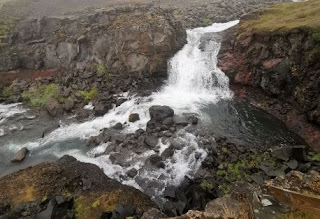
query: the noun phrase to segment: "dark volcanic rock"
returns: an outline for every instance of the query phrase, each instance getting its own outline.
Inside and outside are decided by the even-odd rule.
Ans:
[[[28,153],[30,151],[25,147],[21,149],[15,154],[15,155],[11,161],[11,162],[15,163],[19,163],[23,161]]]
[[[0,203],[0,216],[4,214],[10,210],[10,204],[8,203]]]
[[[45,129],[43,132],[41,137],[43,138],[47,135],[54,131],[55,130],[61,126],[59,124],[55,124],[57,125],[54,125]]]
[[[117,123],[113,128],[117,130],[119,130],[123,129],[123,127],[122,123]]]
[[[171,146],[167,148],[162,152],[161,156],[164,160],[173,156],[174,154],[174,148]]]
[[[152,148],[156,147],[156,146],[158,142],[158,138],[154,136],[149,135],[147,136],[146,136],[144,141],[148,147]]]
[[[272,155],[274,157],[281,160],[285,161],[289,161],[290,159],[291,158],[296,160],[300,162],[304,162],[307,161],[306,153],[305,149],[306,147],[302,145],[300,146],[288,146],[273,150]]]
[[[152,164],[150,165],[158,168],[164,168],[165,166],[165,165],[162,160],[162,159],[159,155],[155,154],[153,155],[152,155],[147,159],[146,163],[149,164],[147,163]]]
[[[157,122],[162,122],[164,120],[169,117],[173,117],[174,115],[174,110],[167,106],[153,106],[149,108],[149,112],[151,120],[153,120]]]
[[[97,102],[99,103],[95,104],[94,108],[93,111],[94,109],[94,114],[97,116],[102,116],[104,115],[109,111],[110,107],[111,106],[108,106],[105,104],[101,102]]]
[[[134,209],[129,207],[125,207],[120,205],[116,207],[116,209],[111,212],[106,212],[102,214],[101,219],[124,219],[128,218],[137,219],[137,217]]]
[[[4,215],[3,214],[3,218],[40,218],[38,219],[45,218],[56,218],[56,219],[60,218],[71,219],[75,218],[75,214],[73,211],[73,198],[69,198],[61,196],[56,196],[45,200],[41,202],[39,201],[35,201],[22,203],[18,205],[13,209],[9,212]]]
[[[131,168],[133,169],[130,169],[127,173],[128,176],[132,178],[136,176],[138,173],[138,172],[135,168]]]
[[[77,113],[77,119],[79,120],[83,120],[89,117],[89,115],[90,115],[88,110],[82,109],[80,109]]]

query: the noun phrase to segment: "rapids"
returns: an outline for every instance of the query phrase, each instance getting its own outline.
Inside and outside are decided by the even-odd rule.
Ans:
[[[131,153],[125,155],[126,162],[131,164],[124,167],[111,163],[109,155],[95,156],[104,152],[110,144],[106,143],[92,149],[86,147],[83,140],[99,134],[101,129],[112,127],[119,122],[125,124],[123,132],[132,133],[140,128],[145,129],[149,118],[148,108],[154,105],[167,105],[174,109],[176,114],[189,113],[197,113],[201,119],[201,127],[207,129],[229,135],[237,140],[258,143],[265,141],[270,135],[277,142],[285,142],[292,137],[280,122],[249,105],[233,99],[233,95],[229,88],[229,79],[217,66],[217,56],[220,50],[221,32],[239,23],[239,20],[226,23],[217,23],[210,26],[187,30],[187,43],[173,58],[169,60],[168,79],[161,89],[152,93],[149,97],[140,97],[126,93],[122,95],[129,100],[120,106],[111,110],[104,116],[90,119],[82,123],[73,122],[72,117],[59,121],[61,127],[43,138],[39,138],[44,127],[55,122],[51,117],[35,117],[31,110],[20,104],[0,105],[0,176],[10,173],[19,169],[45,161],[54,160],[66,154],[76,157],[78,160],[95,164],[102,168],[107,175],[120,181],[125,184],[131,185],[142,190],[155,198],[160,198],[166,186],[171,185],[178,185],[186,175],[192,177],[197,171],[207,154],[206,150],[198,145],[197,136],[182,130],[175,136],[176,140],[185,145],[184,149],[175,152],[174,156],[165,162],[166,166],[164,169],[151,169],[145,166],[145,160],[152,155],[164,151],[170,144],[158,142],[159,152],[151,150],[139,155]],[[27,147],[31,152],[30,156],[21,164],[11,164],[10,159],[16,151],[23,147]],[[125,177],[126,172],[133,167],[138,170],[138,175],[133,179]],[[128,116],[132,113],[140,114],[140,120],[135,123],[128,123]],[[195,159],[194,153],[202,154],[200,159]],[[265,127],[266,120],[270,127]]]

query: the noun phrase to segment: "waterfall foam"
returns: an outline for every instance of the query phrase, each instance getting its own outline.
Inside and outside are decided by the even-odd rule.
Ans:
[[[120,106],[111,110],[105,115],[80,124],[74,124],[63,126],[51,133],[47,136],[34,142],[25,143],[21,146],[39,150],[41,148],[40,154],[49,154],[60,157],[66,154],[76,157],[80,161],[93,163],[103,168],[107,175],[125,183],[132,185],[143,190],[150,195],[159,196],[167,185],[178,185],[186,175],[192,176],[200,166],[207,154],[205,150],[199,147],[197,141],[197,137],[182,130],[179,131],[175,140],[185,145],[183,149],[176,152],[171,159],[166,159],[166,169],[153,169],[145,168],[145,162],[151,155],[157,153],[151,150],[139,155],[131,153],[125,160],[130,161],[130,167],[123,167],[111,163],[108,155],[96,156],[108,148],[108,144],[101,145],[94,149],[88,150],[81,148],[66,149],[64,145],[66,141],[71,141],[75,139],[83,139],[100,134],[101,129],[110,127],[119,122],[124,123],[128,121],[128,116],[132,113],[138,113],[141,119],[135,123],[127,123],[124,127],[124,132],[130,133],[140,128],[145,129],[146,123],[150,120],[148,109],[153,105],[167,105],[174,109],[176,114],[187,112],[191,112],[200,114],[200,109],[206,102],[215,103],[222,99],[227,99],[232,97],[232,93],[229,89],[228,84],[228,79],[225,75],[217,66],[217,57],[220,47],[219,37],[217,33],[225,30],[237,24],[240,21],[234,21],[223,24],[213,24],[212,26],[187,30],[188,42],[170,61],[168,71],[169,77],[167,82],[159,92],[155,92],[149,97],[145,97],[127,96],[128,100]],[[139,174],[133,179],[123,179],[123,176],[132,166],[139,170]],[[170,144],[161,143],[161,139],[159,145],[161,151],[165,150]],[[15,151],[20,147],[16,145],[5,148]],[[200,159],[196,159],[195,156],[189,156],[197,152],[202,155]]]

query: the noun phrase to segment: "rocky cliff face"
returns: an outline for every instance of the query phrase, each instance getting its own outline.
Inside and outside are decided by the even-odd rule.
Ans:
[[[248,33],[242,34],[241,29],[235,34],[234,39],[222,53],[221,58],[221,67],[231,78],[233,82],[251,86],[259,87],[269,94],[278,97],[282,98],[294,104],[307,114],[310,121],[320,125],[320,66],[315,53],[316,43],[313,38],[313,34],[306,30],[300,29],[296,29],[286,33]]]
[[[173,16],[169,10],[164,10],[147,7],[134,8],[129,7],[106,10],[95,10],[80,14],[75,14],[70,16],[54,17],[45,17],[38,19],[28,19],[19,23],[10,37],[6,39],[4,46],[0,47],[1,56],[0,61],[0,72],[4,72],[19,69],[29,69],[33,70],[46,69],[57,69],[61,68],[74,69],[86,69],[95,64],[102,71],[110,73],[140,73],[157,75],[166,72],[167,66],[167,60],[185,44],[185,32],[181,26],[181,22]]]
[[[319,150],[320,129],[319,131],[320,119],[320,36],[319,20],[320,2],[315,0],[311,0],[303,3],[287,3],[276,5],[269,9],[267,9],[245,16],[238,27],[230,32],[225,39],[219,56],[221,69],[228,74],[233,84],[241,85],[241,94],[246,89],[258,88],[250,95],[260,93],[256,91],[261,90],[269,95],[257,95],[253,98],[257,104],[286,123],[289,128],[300,135],[315,149]]]

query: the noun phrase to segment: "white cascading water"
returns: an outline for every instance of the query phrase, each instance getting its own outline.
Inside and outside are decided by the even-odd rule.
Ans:
[[[150,195],[154,195],[159,196],[163,190],[167,185],[178,185],[186,174],[192,176],[200,166],[201,162],[206,156],[206,151],[198,146],[196,136],[181,130],[175,139],[185,145],[184,149],[175,152],[172,158],[167,160],[165,169],[160,169],[152,170],[144,168],[145,160],[151,155],[157,153],[151,150],[139,155],[132,153],[126,158],[130,163],[131,167],[122,167],[111,163],[108,155],[103,155],[95,158],[95,154],[99,154],[107,148],[109,144],[104,144],[88,151],[84,148],[80,148],[69,150],[63,146],[63,142],[75,139],[85,139],[91,136],[95,136],[99,134],[101,129],[111,127],[119,122],[126,124],[123,132],[129,133],[133,132],[139,128],[145,129],[146,123],[150,120],[148,109],[153,105],[167,105],[174,109],[176,114],[180,114],[186,112],[197,113],[201,115],[200,107],[207,103],[215,103],[222,99],[227,99],[232,97],[232,93],[229,89],[228,84],[228,79],[224,73],[217,67],[217,57],[220,47],[220,42],[216,39],[217,33],[225,30],[237,24],[239,20],[226,23],[218,23],[208,27],[187,30],[188,42],[170,61],[168,71],[169,77],[167,82],[159,92],[155,92],[149,97],[130,97],[125,94],[129,100],[124,103],[120,106],[112,110],[105,115],[80,124],[73,124],[61,127],[42,139],[32,142],[25,143],[22,145],[8,145],[0,148],[0,150],[7,150],[16,151],[23,147],[28,147],[30,150],[42,148],[40,154],[53,154],[60,157],[66,154],[76,157],[80,161],[93,163],[101,167],[108,176],[116,179],[126,184],[132,185],[143,190]],[[138,175],[135,179],[125,180],[120,176],[124,174],[133,167],[140,171]],[[157,181],[158,185],[150,191],[146,191],[151,185],[140,186],[135,180],[138,177],[147,181]],[[128,117],[132,113],[138,113],[140,116],[140,121],[133,123],[127,123]],[[159,142],[160,154],[170,145]],[[202,154],[201,159],[197,160],[191,155],[196,152]]]

